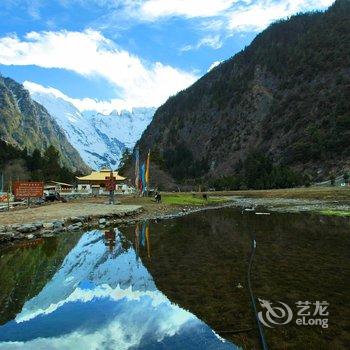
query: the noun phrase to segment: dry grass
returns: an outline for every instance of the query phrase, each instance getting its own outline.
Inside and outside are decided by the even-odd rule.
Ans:
[[[350,201],[350,187],[311,187],[309,188],[278,189],[268,190],[251,190],[239,191],[219,192],[215,192],[215,195],[228,195],[248,197],[265,198],[282,198],[305,199],[330,200],[346,201]]]
[[[163,200],[165,204],[172,205],[188,205],[201,206],[205,205],[218,203],[226,201],[226,199],[225,198],[211,197],[209,195],[206,201],[201,195],[191,194],[175,194],[171,195],[169,194],[163,196]]]

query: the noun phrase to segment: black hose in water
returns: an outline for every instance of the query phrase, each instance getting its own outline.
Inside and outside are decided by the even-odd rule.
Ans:
[[[254,235],[252,242],[252,251],[250,259],[247,277],[248,283],[248,287],[255,316],[258,328],[260,342],[263,350],[268,350],[268,346],[265,337],[263,327],[259,319],[254,295],[251,286],[251,271],[256,248],[256,240]]]

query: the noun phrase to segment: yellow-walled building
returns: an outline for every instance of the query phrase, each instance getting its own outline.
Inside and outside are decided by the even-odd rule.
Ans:
[[[106,193],[105,187],[105,183],[106,179],[110,177],[111,169],[102,169],[99,171],[94,171],[90,174],[86,176],[77,177],[78,183],[78,191],[83,192],[91,192],[96,195]],[[117,184],[115,189],[118,190],[126,179],[127,178],[120,176],[117,171],[113,171],[113,176],[116,180]]]

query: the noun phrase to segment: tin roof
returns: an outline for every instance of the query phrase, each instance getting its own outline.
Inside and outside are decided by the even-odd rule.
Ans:
[[[49,186],[49,184],[61,185],[62,186],[73,187],[73,185],[71,184],[61,182],[53,181],[47,181],[46,183],[45,181],[45,186]]]

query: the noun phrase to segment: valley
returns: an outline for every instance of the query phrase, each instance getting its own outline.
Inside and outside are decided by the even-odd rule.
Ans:
[[[29,91],[32,98],[45,107],[50,114],[64,131],[71,144],[76,148],[87,165],[96,170],[105,167],[117,168],[121,159],[125,149],[132,149],[144,130],[152,120],[156,108],[135,108],[131,111],[112,112],[106,115],[92,110],[80,112],[73,104],[47,91],[42,91],[38,85],[33,83],[28,82],[24,85]]]
[[[161,0],[24,1],[0,1],[0,350],[349,350],[350,337],[350,0],[252,0],[236,1]]]

